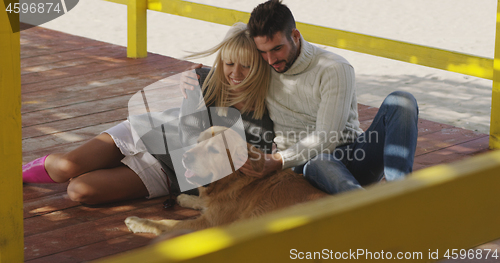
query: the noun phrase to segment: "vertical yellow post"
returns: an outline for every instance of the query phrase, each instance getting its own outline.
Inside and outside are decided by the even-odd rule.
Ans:
[[[128,0],[128,38],[127,57],[132,58],[142,58],[147,56],[147,0]]]
[[[9,4],[19,3],[19,0],[9,0],[5,1],[0,1],[0,203],[0,263],[15,262],[23,262],[24,258],[22,180],[21,171],[22,159],[21,110],[20,51],[20,32],[13,33],[9,17],[18,30],[19,24],[19,16],[16,14],[8,14],[6,9]]]
[[[491,111],[490,130],[490,134],[489,147],[492,149],[500,149],[500,0],[498,0],[497,3],[496,29],[495,49],[494,66],[494,71],[492,92]]]

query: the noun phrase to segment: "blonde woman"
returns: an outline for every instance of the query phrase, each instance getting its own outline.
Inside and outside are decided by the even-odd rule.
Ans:
[[[88,204],[99,204],[144,197],[152,198],[169,194],[169,181],[175,181],[175,176],[169,155],[157,155],[135,149],[132,133],[133,126],[128,120],[107,130],[69,153],[56,153],[45,156],[23,165],[23,183],[63,183],[70,180],[67,191],[72,200]],[[194,107],[199,107],[202,96],[208,108],[217,106],[217,115],[227,115],[228,111],[222,107],[228,107],[236,109],[240,112],[248,142],[253,144],[266,152],[270,152],[274,136],[272,123],[265,108],[265,99],[269,83],[270,69],[262,59],[247,31],[245,24],[239,23],[231,27],[224,40],[218,45],[208,51],[195,54],[191,57],[208,55],[217,53],[217,57],[211,70],[198,69],[197,73],[201,76],[203,95],[199,96],[194,95],[184,101],[180,111],[186,113]],[[195,113],[180,118],[179,127],[182,145],[191,144],[196,141],[197,131],[207,128],[211,125]],[[174,184],[170,192],[177,192],[179,187]],[[231,126],[231,118],[225,118]]]

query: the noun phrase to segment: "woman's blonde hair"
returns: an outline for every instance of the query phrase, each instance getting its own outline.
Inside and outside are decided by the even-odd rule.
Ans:
[[[261,119],[266,110],[265,104],[265,100],[270,81],[270,68],[262,58],[252,38],[250,36],[246,24],[239,22],[232,26],[221,43],[210,49],[203,52],[195,53],[187,57],[188,58],[207,56],[217,53],[215,61],[202,87],[205,94],[204,99],[206,104],[214,103],[216,107],[221,107],[219,114],[226,115],[227,107],[235,105],[241,102],[246,102],[240,112],[245,113],[253,111],[253,118]],[[248,76],[239,84],[231,87],[224,74],[224,61],[234,63],[238,63],[250,67]]]

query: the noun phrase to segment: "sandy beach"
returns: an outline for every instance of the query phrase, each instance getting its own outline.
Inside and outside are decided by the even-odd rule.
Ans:
[[[282,0],[290,7],[297,21],[440,48],[492,58],[494,54],[494,47],[496,12],[496,1],[492,0],[439,0],[408,0],[404,1],[390,0],[309,0],[306,5],[304,0]],[[357,75],[357,94],[359,103],[378,107],[387,94],[396,90],[410,91],[418,99],[421,118],[431,120],[485,133],[489,132],[491,97],[491,81],[449,72],[323,46],[321,47],[344,56],[354,67]],[[148,11],[148,51],[181,59],[191,51],[199,51],[207,49],[221,40],[229,27],[220,25],[152,11]],[[99,0],[82,0],[74,9],[61,17],[42,25],[42,27],[119,45],[126,46],[126,6]],[[200,0],[196,2],[249,12],[263,0]],[[211,65],[213,58],[209,57],[192,61]]]

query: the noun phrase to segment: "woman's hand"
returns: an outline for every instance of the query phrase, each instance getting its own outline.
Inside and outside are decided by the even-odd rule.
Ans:
[[[198,79],[201,77],[199,75],[195,74],[193,70],[196,69],[200,68],[204,65],[202,64],[195,64],[188,69],[188,71],[183,72],[181,76],[181,81],[180,90],[183,95],[184,98],[187,99],[186,89],[190,90],[194,90],[194,86],[195,87],[199,85]]]

